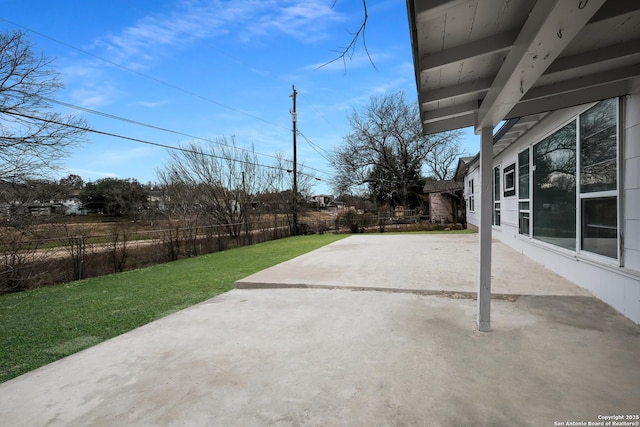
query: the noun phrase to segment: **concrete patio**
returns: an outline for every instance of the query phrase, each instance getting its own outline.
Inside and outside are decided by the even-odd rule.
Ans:
[[[353,236],[237,282],[239,288],[0,385],[0,424],[13,426],[100,425],[282,425],[413,425],[436,426],[483,425],[553,426],[572,421],[602,421],[601,416],[640,414],[640,327],[585,292],[500,243],[494,243],[493,289],[499,296],[492,301],[492,333],[480,333],[475,330],[476,302],[472,299],[477,271],[477,235],[361,235]]]
[[[356,235],[297,258],[294,262],[284,263],[262,271],[236,282],[236,288],[318,287],[323,288],[374,289],[401,291],[425,294],[440,294],[450,292],[475,296],[477,292],[478,260],[478,234],[437,234],[433,235],[409,234],[388,234],[384,235]],[[495,242],[493,246],[492,279],[492,294],[497,296],[508,295],[548,295],[589,296],[588,292],[567,281],[524,256],[520,256],[506,245]]]

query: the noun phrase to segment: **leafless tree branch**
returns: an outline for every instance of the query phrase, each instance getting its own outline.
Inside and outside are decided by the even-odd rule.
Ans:
[[[346,63],[347,57],[350,61],[355,53],[358,41],[361,37],[362,41],[363,47],[373,68],[377,70],[376,66],[367,47],[365,34],[368,16],[366,0],[363,0],[363,18],[360,26],[356,32],[349,32],[353,37],[348,45],[338,51],[338,56],[322,64],[314,69],[314,71],[329,65],[337,61],[342,61],[346,74]],[[336,4],[337,0],[332,3],[332,9]]]
[[[63,116],[52,109],[46,99],[53,98],[57,90],[63,87],[51,65],[52,61],[44,56],[35,55],[29,39],[21,31],[5,32],[0,32],[0,179],[5,181],[22,180],[55,169],[58,163],[70,150],[81,142],[86,125],[83,119],[72,116]]]

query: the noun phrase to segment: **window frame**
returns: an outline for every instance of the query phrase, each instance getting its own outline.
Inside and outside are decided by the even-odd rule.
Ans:
[[[528,146],[523,150],[519,151],[517,155],[518,173],[517,177],[518,181],[518,233],[523,236],[531,237],[531,224],[532,220],[531,215],[531,208],[532,180],[531,178],[532,174],[531,155],[532,147]],[[527,197],[522,197],[520,185],[522,169],[521,155],[526,152],[527,154],[526,167],[528,179],[527,184]],[[522,222],[525,215],[526,215],[527,225],[527,229],[525,233],[523,230],[523,226]],[[527,208],[524,209],[523,203],[527,203]]]
[[[492,225],[498,227],[501,225],[501,181],[501,165],[496,165],[493,170],[492,187]]]
[[[569,250],[577,254],[577,245],[578,237],[577,233],[578,223],[578,211],[575,205],[577,197],[576,196],[578,190],[577,183],[577,178],[579,174],[577,160],[577,154],[579,149],[577,141],[578,137],[577,130],[579,126],[579,113],[564,121],[531,145],[530,162],[532,172],[530,182],[530,236],[537,241],[562,250]],[[554,237],[557,242],[563,237],[554,236],[541,236],[539,227],[538,230],[538,235],[536,235],[536,226],[539,225],[536,214],[536,206],[546,206],[553,211],[552,204],[548,203],[541,199],[539,194],[537,199],[535,194],[539,173],[536,162],[537,147],[544,142],[557,140],[561,136],[560,132],[566,129],[573,129],[574,135],[573,145],[575,158],[573,164],[574,169],[573,172],[575,182],[573,190],[573,201],[574,205],[572,209],[574,213],[573,218],[573,235],[568,236],[573,240],[572,245],[565,245],[558,243],[553,243]],[[564,218],[568,218],[558,215],[555,219]],[[541,217],[548,218],[548,215],[541,215]],[[570,233],[571,229],[563,229]]]
[[[516,195],[516,180],[515,167],[515,163],[513,163],[508,166],[504,168],[503,173],[504,197],[510,197]],[[507,186],[508,184],[508,176],[511,176],[511,186]]]
[[[475,207],[474,186],[474,179],[469,177],[468,182],[468,187],[470,191],[468,195],[468,206],[469,212],[475,212]]]
[[[576,253],[594,259],[609,263],[616,263],[616,265],[621,267],[624,265],[623,258],[623,251],[621,247],[621,240],[623,221],[622,222],[621,186],[623,182],[622,170],[622,130],[623,124],[621,120],[623,106],[621,97],[615,99],[614,105],[616,109],[615,113],[616,139],[616,152],[615,156],[616,166],[616,188],[611,190],[583,192],[581,175],[583,171],[582,164],[581,148],[582,139],[580,121],[580,117],[587,113],[599,104],[608,100],[602,100],[591,105],[578,115],[577,136],[576,179],[577,177],[576,200],[576,215],[577,219],[576,234]],[[616,215],[617,222],[616,227],[616,257],[614,258],[583,248],[584,244],[584,214],[583,203],[588,200],[593,199],[610,199],[615,197],[616,201],[615,205],[617,210]]]
[[[518,152],[518,204],[518,227],[520,235],[560,251],[570,251],[578,257],[613,266],[624,267],[624,251],[622,245],[622,241],[624,223],[623,218],[623,203],[621,195],[624,181],[623,160],[623,150],[624,146],[623,135],[624,125],[622,121],[624,105],[624,98],[616,96],[615,100],[616,152],[616,190],[594,191],[583,193],[581,188],[582,184],[581,179],[582,170],[581,159],[581,122],[583,115],[600,103],[612,98],[592,103],[579,113],[574,115],[537,140],[525,149]],[[575,223],[575,245],[571,248],[559,245],[537,238],[534,227],[534,194],[536,167],[534,163],[535,147],[573,121],[575,121]],[[583,202],[590,199],[606,199],[615,197],[616,201],[616,254],[615,258],[588,250],[583,248],[584,207]],[[529,199],[522,199],[520,193],[520,154],[529,150]],[[529,235],[523,233],[520,221],[522,213],[527,213],[526,209],[521,209],[521,202],[529,202]]]

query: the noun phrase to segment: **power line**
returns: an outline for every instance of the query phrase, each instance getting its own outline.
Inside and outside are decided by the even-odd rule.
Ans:
[[[1,20],[13,25],[62,45],[80,52],[84,54],[100,60],[117,67],[157,83],[163,85],[208,102],[230,110],[254,119],[282,129],[290,130],[286,127],[251,114],[196,93],[152,76],[115,62],[62,41],[30,28],[1,17]]]
[[[205,138],[169,129],[127,118],[95,110],[61,101],[43,97],[39,97],[43,100],[73,109],[81,111],[128,123],[149,128],[190,138],[223,146],[236,148],[242,151],[276,159],[276,156],[256,152],[240,147],[231,146],[231,145]]]
[[[196,136],[146,123],[103,112],[72,104],[44,97],[39,97],[46,101],[70,108],[116,120],[161,131],[183,136],[194,139],[206,142],[237,149],[248,153],[280,160],[278,156],[255,152],[245,148],[234,146],[206,138]],[[306,168],[327,175],[331,175],[328,172],[315,168],[309,166],[305,166]],[[284,159],[284,161],[291,163],[291,160]]]
[[[192,154],[201,155],[208,157],[255,166],[276,170],[288,172],[290,170],[277,166],[267,165],[255,162],[253,162],[202,152],[181,147],[177,147],[155,142],[140,139],[85,127],[60,122],[53,120],[16,112],[5,112],[5,114],[21,117],[33,120],[37,120],[49,123],[68,127],[79,130],[122,139],[145,144],[182,152]],[[321,181],[321,179],[307,173],[301,172],[297,172],[300,174],[305,175],[313,179]]]
[[[271,158],[277,160],[281,160],[278,156],[256,152],[248,149],[227,144],[209,139],[154,125],[103,112],[45,97],[39,96],[37,97],[47,102],[57,104],[69,108],[97,115],[116,120],[165,132],[183,136],[202,141],[240,150],[248,153]],[[308,166],[306,168],[322,174],[330,176],[330,173],[319,169]],[[23,92],[13,90],[9,90],[17,93],[24,94]],[[291,160],[283,159],[285,161],[291,163]]]
[[[315,152],[328,162],[331,163],[331,161],[329,157],[327,157],[332,155],[329,152],[325,150],[321,147],[311,141],[308,137],[298,130],[298,134],[303,137],[303,138]],[[322,150],[325,154],[321,153]]]
[[[160,79],[128,67],[62,41],[35,30],[2,17],[0,17],[1,20],[15,26],[87,55],[160,84],[222,107],[254,119],[288,131],[291,130],[286,127],[227,105]],[[129,119],[97,111],[56,100],[42,98],[47,101],[71,108],[114,119],[171,133],[209,142],[215,142],[208,139],[203,138]],[[312,142],[303,134],[298,132],[321,157],[330,163],[330,160],[318,150],[326,151]],[[328,172],[308,166],[306,168],[328,176],[332,175]],[[278,159],[275,156],[259,153],[255,154]],[[120,137],[124,139],[130,138],[113,134],[110,136]],[[248,67],[254,69],[247,64],[242,64]],[[217,143],[221,146],[227,144]],[[238,61],[230,55],[226,55]],[[142,140],[136,140],[139,142],[145,142]],[[249,151],[245,149],[239,148],[242,150]],[[92,131],[90,128],[86,131]],[[106,136],[110,133],[104,133]],[[290,160],[284,160],[290,162]]]

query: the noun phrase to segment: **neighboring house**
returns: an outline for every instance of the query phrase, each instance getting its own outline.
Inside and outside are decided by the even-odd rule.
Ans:
[[[309,201],[312,203],[317,203],[317,207],[320,208],[327,208],[330,204],[333,198],[332,196],[326,195],[318,195],[310,197]]]
[[[79,199],[75,198],[70,198],[61,202],[63,211],[65,215],[71,216],[80,215],[87,215],[87,209],[83,208],[83,206]]]
[[[58,213],[62,213],[64,210],[63,204],[59,203],[50,202],[44,203],[39,202],[35,201],[37,202],[25,205],[28,211],[32,216],[49,216]]]
[[[591,292],[637,323],[640,319],[640,2],[612,0],[569,1],[515,0],[407,0],[414,64],[423,129],[426,135],[471,126],[480,137],[480,155],[467,165],[464,179],[468,223],[479,228],[478,330],[490,331],[491,240],[498,239]]]
[[[473,157],[463,157],[459,158],[457,167],[454,173],[454,181],[459,182],[463,182],[467,172],[467,170],[470,164],[477,156]]]
[[[86,209],[82,208],[82,203],[76,198],[69,198],[65,200],[59,200],[41,201],[35,200],[29,203],[23,203],[16,201],[9,203],[0,204],[0,216],[8,216],[26,214],[33,216],[47,216],[64,214],[67,215],[86,215]]]
[[[433,222],[465,222],[464,217],[464,183],[451,180],[426,181],[423,191],[428,197],[429,219]]]

